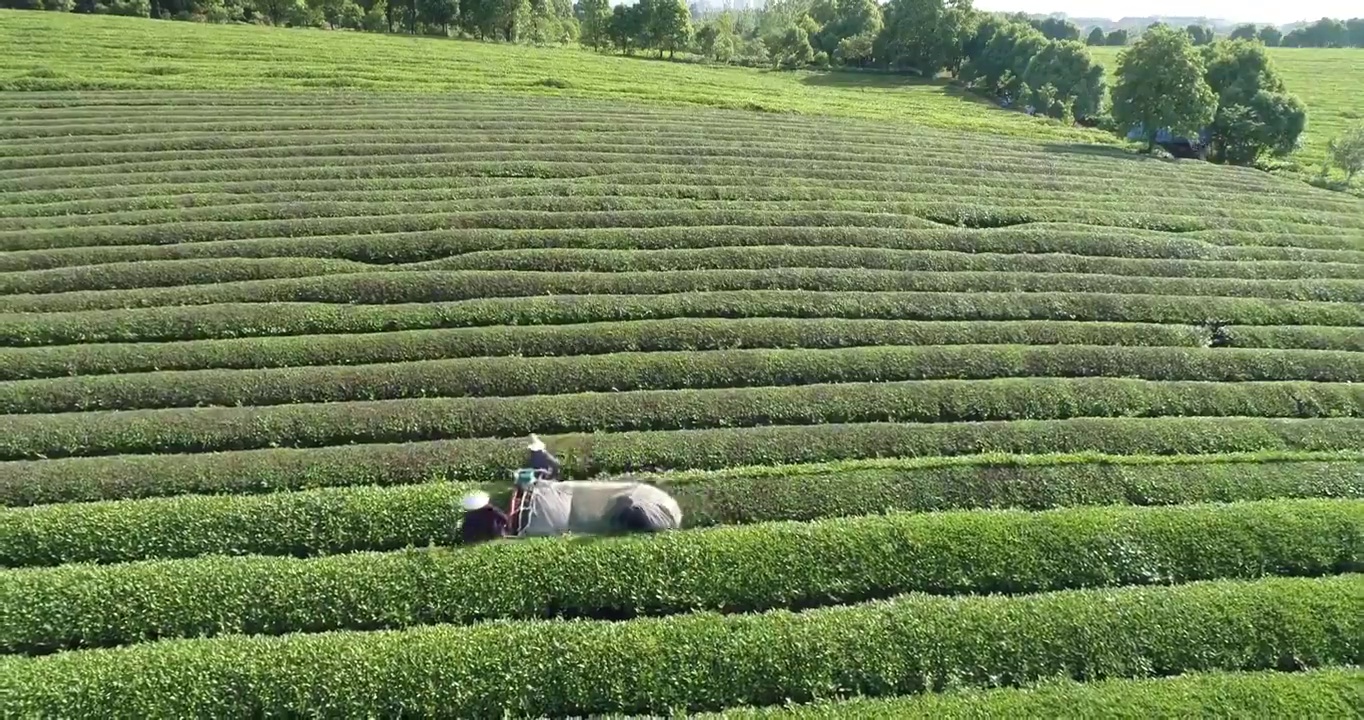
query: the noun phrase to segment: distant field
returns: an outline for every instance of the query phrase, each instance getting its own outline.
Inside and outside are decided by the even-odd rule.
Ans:
[[[1316,172],[1325,156],[1327,142],[1348,127],[1364,121],[1364,49],[1271,48],[1270,53],[1289,90],[1299,96],[1309,108],[1309,127],[1303,139],[1303,147],[1294,157],[1307,172]],[[1112,73],[1116,67],[1116,58],[1122,48],[1091,48],[1091,53]]]
[[[1364,674],[1364,199],[1250,169],[1161,160],[1080,141],[1092,136],[957,98],[934,86],[846,88],[812,84],[816,76],[724,70],[468,43],[11,12],[0,16],[1,41],[18,50],[0,106],[0,682],[6,714],[27,717],[603,717],[711,710],[752,717],[958,717],[1090,714],[1349,717]],[[571,478],[640,477],[667,488],[684,512],[681,530],[653,536],[519,539],[455,548],[463,495],[482,488],[504,506],[529,433],[543,434]],[[722,108],[751,101],[802,114]],[[562,92],[535,83],[551,74],[574,87]]]
[[[165,22],[116,17],[0,10],[0,47],[5,47],[5,62],[0,64],[0,89],[221,89],[237,88],[466,91],[622,99],[895,120],[917,125],[1086,142],[1117,143],[1110,135],[1010,113],[940,83],[924,83],[901,77],[842,73],[778,72],[669,62],[591,53],[577,48],[545,48],[389,35]]]

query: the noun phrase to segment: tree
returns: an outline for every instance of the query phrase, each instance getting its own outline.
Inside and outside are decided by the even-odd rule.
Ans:
[[[1236,27],[1229,35],[1229,39],[1234,40],[1254,40],[1257,36],[1257,25],[1253,24],[1244,24]]]
[[[1331,163],[1346,173],[1346,185],[1350,184],[1356,174],[1364,170],[1364,124],[1360,124],[1328,142],[1328,158]]]
[[[1033,57],[1050,42],[1029,23],[1009,22],[995,31],[983,49],[978,53],[963,67],[962,76],[972,85],[996,96],[1016,101],[1023,92],[1023,78]]]
[[[1276,47],[1281,44],[1283,36],[1282,32],[1276,26],[1268,25],[1260,29],[1258,36],[1259,40],[1265,45],[1269,47]]]
[[[831,55],[836,54],[839,44],[846,38],[867,34],[874,36],[885,26],[881,7],[873,0],[818,0],[811,8],[809,16],[820,28],[810,36],[812,46]]]
[[[970,0],[891,0],[884,10],[884,28],[876,40],[875,55],[885,65],[916,68],[925,77],[933,77],[943,69],[955,75],[965,59],[964,47],[974,32]]]
[[[1106,44],[1106,37],[1102,28],[1096,26],[1091,31],[1087,37],[1086,41],[1086,45],[1091,46],[1101,46]]]
[[[1111,46],[1126,46],[1130,38],[1129,32],[1125,29],[1118,29],[1108,33],[1106,40],[1106,45]]]
[[[1031,91],[1031,103],[1042,113],[1050,117],[1067,120],[1098,114],[1104,91],[1103,67],[1093,63],[1085,46],[1076,41],[1050,41],[1029,60],[1023,74],[1023,82]]]
[[[649,33],[659,51],[660,58],[664,49],[668,50],[671,59],[678,48],[685,49],[691,41],[693,33],[689,9],[683,0],[656,0],[648,19]]]
[[[419,21],[431,28],[439,28],[442,34],[448,35],[450,26],[455,22],[459,11],[458,0],[417,0],[417,14]]]
[[[594,50],[598,50],[610,44],[610,38],[609,27],[612,11],[609,0],[580,0],[578,7],[580,30],[579,40],[581,44]]]
[[[1062,18],[1049,17],[1039,21],[1031,21],[1029,22],[1049,40],[1080,40],[1081,29],[1074,24]]]
[[[770,46],[773,66],[786,65],[797,67],[807,65],[813,60],[814,52],[809,40],[809,34],[805,28],[798,26],[792,26]]]
[[[835,58],[842,64],[863,67],[873,61],[875,36],[870,33],[864,33],[845,38],[840,41],[835,53]]]
[[[1204,26],[1196,24],[1191,24],[1185,29],[1195,46],[1203,46],[1211,44],[1214,38],[1214,34],[1212,30]]]
[[[1205,68],[1201,54],[1194,48],[1188,33],[1161,25],[1150,29],[1118,57],[1117,81],[1112,94],[1114,119],[1124,131],[1138,130],[1147,142],[1147,151],[1154,149],[1158,133],[1164,129],[1177,136],[1195,136],[1214,118],[1218,100],[1204,78]]]
[[[1217,97],[1217,113],[1209,129],[1215,160],[1240,165],[1254,164],[1262,154],[1285,155],[1293,150],[1306,125],[1306,109],[1297,98],[1288,94],[1264,46],[1254,40],[1218,41],[1204,50],[1205,80]]]
[[[1348,44],[1353,47],[1360,48],[1364,48],[1364,18],[1352,18],[1345,22],[1347,30],[1348,40]]]
[[[617,5],[613,8],[612,15],[608,28],[608,33],[613,44],[623,52],[630,55],[637,46],[637,40],[642,34],[644,30],[643,15],[638,4],[633,6]]]

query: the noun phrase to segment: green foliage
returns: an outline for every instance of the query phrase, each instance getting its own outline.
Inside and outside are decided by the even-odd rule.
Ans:
[[[1106,44],[1106,36],[1102,28],[1096,26],[1091,31],[1086,38],[1085,44],[1088,46],[1102,46]]]
[[[1107,35],[1105,44],[1109,46],[1117,46],[1119,47],[1127,45],[1130,39],[1128,31],[1124,29],[1116,29]]]
[[[682,507],[684,527],[874,515],[895,511],[935,511],[976,508],[1021,508],[1034,510],[1091,505],[1154,505],[1323,497],[1364,499],[1364,455],[1345,453],[1278,453],[1168,457],[1083,455],[979,456],[910,460],[881,460],[659,474],[642,478],[665,487]],[[427,483],[383,488],[349,487],[253,495],[186,496],[87,503],[63,503],[0,510],[0,566],[12,567],[239,554],[308,556],[450,543],[462,510],[458,502],[470,485]],[[505,508],[509,499],[505,483],[494,487],[494,501]]]
[[[1140,129],[1149,149],[1154,148],[1158,131],[1167,129],[1175,136],[1195,137],[1214,119],[1218,99],[1205,80],[1205,64],[1186,33],[1162,25],[1150,29],[1118,58],[1117,83],[1113,90],[1113,117],[1124,131]]]
[[[1205,26],[1196,24],[1191,24],[1184,29],[1195,46],[1204,46],[1212,44],[1215,38],[1214,32],[1209,28]]]
[[[827,720],[863,717],[923,718],[927,720],[988,717],[1035,718],[1041,720],[1070,715],[1139,718],[1187,715],[1195,710],[1228,717],[1273,716],[1344,717],[1355,711],[1364,671],[1351,668],[1331,668],[1295,673],[1268,671],[1243,673],[1203,672],[1150,680],[1049,681],[1019,689],[1012,688],[984,691],[931,692],[900,698],[856,700],[729,710],[699,717],[714,720],[807,719]]]
[[[357,553],[316,559],[210,557],[97,566],[81,565],[0,571],[0,608],[26,607],[24,615],[0,620],[0,645],[6,652],[41,653],[67,648],[133,643],[158,638],[404,627],[502,618],[575,617],[626,617],[704,611],[746,612],[849,603],[913,591],[942,595],[1044,592],[1070,588],[1176,583],[1267,575],[1313,576],[1363,570],[1358,558],[1364,550],[1364,500],[1299,500],[1204,506],[1066,509],[1038,512],[978,511],[840,519],[813,523],[778,523],[577,543],[564,539],[494,543],[448,552]],[[106,601],[115,592],[127,594],[124,603]]]
[[[1269,47],[1277,47],[1282,44],[1283,34],[1278,28],[1271,25],[1267,25],[1259,30],[1258,35],[1258,39],[1264,44]]]
[[[407,545],[448,544],[454,540],[462,496],[473,487],[468,485],[434,483],[387,488],[353,487],[258,495],[185,496],[100,503],[54,504],[0,511],[0,565],[10,567],[87,562],[117,563],[152,558],[175,558],[205,555],[290,555],[303,557],[366,550],[398,549]]]
[[[4,412],[53,412],[207,406],[225,407],[421,397],[513,396],[543,393],[606,392],[637,390],[962,378],[1118,376],[1148,379],[1235,382],[1278,380],[1349,383],[1364,380],[1364,359],[1359,353],[1288,349],[1053,345],[952,345],[922,346],[836,347],[832,349],[729,349],[706,352],[680,351],[634,352],[553,357],[476,357],[357,366],[169,372],[58,378],[0,385]]]
[[[456,438],[522,436],[535,432],[613,431],[869,422],[960,422],[1099,417],[1212,416],[1265,417],[1364,417],[1364,390],[1351,383],[1262,383],[1153,382],[1111,378],[1064,379],[1035,377],[988,380],[804,384],[792,387],[726,388],[695,390],[627,391],[640,381],[626,375],[615,392],[499,398],[433,398],[338,404],[208,409],[194,408],[139,412],[27,415],[10,419],[11,436],[0,439],[0,460],[136,453],[208,452],[276,447],[317,447],[357,443],[381,443]],[[1055,368],[1039,368],[1034,376],[1055,373]],[[899,368],[887,371],[886,380],[900,375]],[[786,376],[774,382],[809,379]],[[862,374],[849,368],[847,380]],[[925,376],[942,370],[925,368]]]
[[[1032,90],[1031,102],[1039,112],[1050,117],[1071,121],[1077,118],[1087,118],[1098,114],[1104,97],[1104,69],[1092,62],[1085,46],[1076,41],[1053,42],[1047,44],[1029,60],[1022,76],[1024,84]],[[1051,88],[1044,97],[1043,88]]]
[[[1364,447],[1364,421],[1354,418],[1300,419],[1210,418],[1085,418],[1081,419],[971,423],[817,425],[562,435],[545,438],[556,449],[568,477],[585,478],[600,474],[653,469],[714,469],[754,463],[802,463],[886,457],[917,457],[1009,453],[1201,454],[1270,451],[1337,451]],[[524,460],[524,443],[513,439],[466,439],[418,443],[335,446],[322,448],[253,450],[231,453],[75,458],[0,463],[0,498],[8,505],[164,496],[189,493],[218,494],[357,485],[399,485],[441,480],[464,482],[506,481],[506,471]]]
[[[579,20],[581,29],[579,39],[580,43],[598,52],[610,44],[610,25],[612,14],[612,8],[609,0],[579,0],[578,5]]]
[[[1347,186],[1356,174],[1364,170],[1364,124],[1359,124],[1342,135],[1331,140],[1328,146],[1329,158],[1331,164],[1345,172]]]
[[[1048,17],[1043,19],[1031,21],[1032,25],[1048,39],[1056,41],[1080,41],[1081,31],[1079,27],[1064,18]]]
[[[1258,35],[1258,30],[1256,24],[1250,23],[1237,26],[1229,35],[1228,39],[1232,41],[1243,40],[1251,41],[1257,39]]]
[[[130,649],[73,653],[9,661],[0,677],[0,690],[15,713],[32,715],[245,716],[257,711],[275,715],[304,715],[330,711],[352,716],[376,716],[417,709],[460,717],[498,716],[509,706],[528,716],[582,716],[615,712],[646,714],[811,700],[835,684],[849,694],[888,695],[1014,682],[1024,683],[1058,676],[1132,678],[1189,671],[1273,669],[1287,658],[1308,668],[1360,663],[1361,580],[1357,575],[1331,578],[1209,582],[1172,587],[1080,590],[1013,598],[1001,596],[950,598],[915,595],[864,606],[733,616],[699,614],[613,623],[531,622],[429,627],[393,632],[304,634],[280,638],[232,637],[147,644]],[[632,678],[628,691],[603,691],[625,672]],[[870,653],[878,662],[849,666],[848,659]],[[351,612],[357,607],[348,600],[337,609]]]
[[[686,0],[655,0],[651,3],[641,0],[641,6],[650,8],[646,21],[646,33],[661,56],[666,49],[671,59],[678,49],[686,49],[690,43],[694,33]]]
[[[972,14],[969,0],[892,0],[884,7],[884,27],[876,42],[875,56],[881,63],[894,68],[911,68],[926,77],[935,77],[941,70],[956,75],[965,60],[964,44],[973,35]]]
[[[1254,165],[1264,153],[1282,157],[1295,149],[1307,122],[1306,108],[1295,96],[1288,94],[1262,43],[1243,41],[1222,41],[1208,47],[1204,52],[1207,69],[1206,80],[1218,99],[1217,113],[1209,129],[1213,145],[1214,159],[1240,165]]]

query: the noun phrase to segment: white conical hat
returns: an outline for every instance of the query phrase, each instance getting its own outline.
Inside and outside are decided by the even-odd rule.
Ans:
[[[530,435],[531,440],[528,446],[528,449],[533,452],[543,451],[546,447],[545,443],[535,434]]]
[[[489,504],[489,497],[488,493],[481,491],[476,491],[465,496],[462,501],[464,509],[468,511],[478,510]]]

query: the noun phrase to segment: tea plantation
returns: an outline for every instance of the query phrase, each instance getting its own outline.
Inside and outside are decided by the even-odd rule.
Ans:
[[[624,98],[402,89],[322,92],[227,80],[212,87],[10,89],[0,103],[0,709],[24,717],[558,717],[718,713],[720,717],[1358,716],[1364,648],[1364,199],[1247,169],[1150,159],[1071,140],[934,122],[758,112]],[[683,505],[685,529],[655,536],[518,540],[455,548],[463,494],[482,487],[504,506],[529,433],[541,434],[575,479],[630,474],[662,484]],[[174,25],[196,33],[289,32]]]

